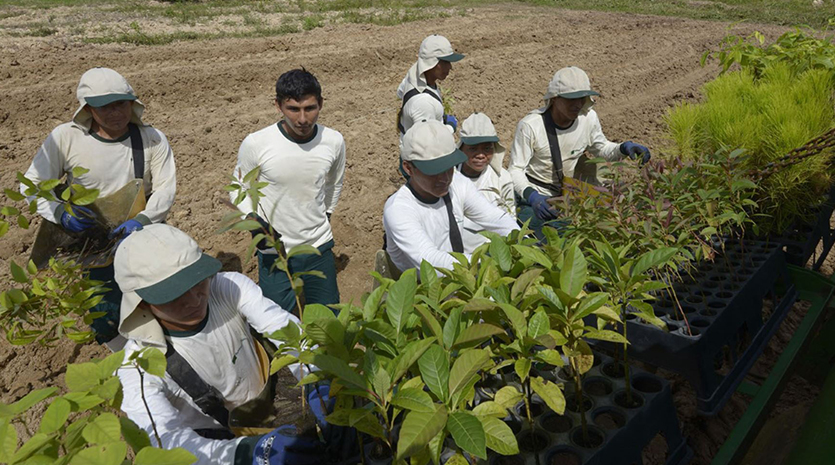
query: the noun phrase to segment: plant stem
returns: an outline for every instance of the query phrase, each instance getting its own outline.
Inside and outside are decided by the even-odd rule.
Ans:
[[[156,425],[147,402],[144,390],[144,375],[142,371],[137,364],[133,364],[139,374],[140,378],[140,391],[143,403],[150,420],[154,433],[159,448],[163,448],[162,442],[157,430]]]
[[[630,372],[628,358],[627,343],[623,343],[623,358],[625,378],[625,387],[627,400],[627,404],[631,406],[632,404],[632,396],[631,387]],[[627,339],[627,323],[628,322],[624,321],[623,326],[623,333],[624,339]]]
[[[530,378],[527,378],[524,384],[524,388],[525,392],[524,399],[526,410],[526,414],[532,433],[533,431],[533,421],[530,408],[530,402],[532,396],[530,386]]]
[[[583,402],[582,383],[580,372],[576,362],[576,358],[572,357],[570,361],[575,379],[575,395],[578,409],[581,419],[581,425],[583,440],[587,445],[589,441],[588,428]]]

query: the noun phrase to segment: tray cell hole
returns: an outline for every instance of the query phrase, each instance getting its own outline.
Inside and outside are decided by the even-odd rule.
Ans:
[[[617,379],[624,378],[625,372],[622,362],[610,362],[605,364],[604,364],[601,370],[606,376]]]
[[[723,290],[715,294],[715,297],[722,299],[729,299],[733,297],[733,293],[728,291]]]
[[[594,413],[593,422],[602,429],[607,431],[616,430],[623,427],[626,423],[626,419],[624,415],[616,410],[612,409],[603,409],[603,410],[595,414]]]
[[[583,435],[582,427],[575,428],[570,434],[571,441],[578,446],[588,449],[593,449],[601,446],[603,443],[605,435],[602,431],[592,426],[587,426],[587,435]]]
[[[549,439],[547,435],[540,431],[525,431],[518,436],[518,444],[520,451],[536,453],[545,449],[549,443]]]
[[[552,452],[548,457],[545,463],[548,465],[582,465],[582,459],[580,455],[570,449],[563,447]]]
[[[706,320],[698,318],[690,321],[691,328],[692,327],[701,328],[705,328],[709,326],[710,322]]]
[[[614,395],[613,399],[616,405],[624,408],[631,409],[638,408],[644,405],[644,400],[642,396],[636,392],[633,391],[631,394],[631,403],[628,401],[626,393],[623,389]]]
[[[584,393],[585,393],[591,396],[600,397],[609,395],[613,390],[612,383],[604,378],[598,377],[591,377],[583,381]]]
[[[532,418],[535,419],[542,415],[542,414],[546,412],[546,407],[544,403],[535,399],[530,402],[530,413]],[[516,406],[516,412],[519,417],[527,419],[527,410],[525,406],[525,402],[521,400]]]
[[[696,304],[701,303],[705,300],[704,299],[701,295],[695,294],[691,294],[686,297],[685,301],[691,303]]]
[[[559,434],[567,432],[573,427],[573,423],[570,417],[557,414],[553,412],[550,412],[544,416],[541,422],[543,429],[554,434]]]
[[[580,413],[577,405],[576,395],[575,393],[565,394],[566,400],[566,409],[575,412]],[[594,402],[589,396],[584,393],[582,397],[583,411],[585,412],[590,410],[594,406]]]
[[[525,459],[520,455],[509,456],[505,456],[497,455],[491,463],[494,465],[525,465]]]

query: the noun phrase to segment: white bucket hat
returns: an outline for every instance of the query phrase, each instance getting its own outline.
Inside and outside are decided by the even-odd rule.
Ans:
[[[467,156],[456,147],[454,137],[444,124],[435,120],[426,121],[424,120],[413,125],[404,135],[401,147],[401,160],[412,162],[421,173],[431,176],[439,174],[467,160]]]
[[[420,45],[417,62],[411,66],[404,80],[408,86],[401,85],[398,91],[398,98],[402,98],[409,89],[405,89],[405,87],[415,88],[421,91],[428,85],[423,74],[437,65],[439,61],[456,62],[464,58],[464,54],[456,53],[448,39],[440,35],[434,34],[425,38]]]
[[[546,107],[550,105],[550,100],[555,97],[562,97],[568,99],[586,98],[581,114],[587,113],[594,103],[593,96],[599,96],[598,92],[592,90],[588,76],[583,70],[577,67],[572,66],[560,69],[554,75],[548,86],[544,99],[546,103]]]
[[[87,71],[81,76],[77,90],[77,98],[80,105],[73,116],[73,122],[89,130],[92,119],[91,113],[85,108],[87,105],[97,108],[116,101],[127,100],[133,101],[131,123],[143,125],[141,118],[145,107],[137,98],[133,89],[124,77],[112,69],[97,67]]]
[[[150,311],[138,306],[143,300],[154,305],[171,302],[205,279],[214,275],[221,269],[221,263],[216,259],[203,253],[195,241],[179,229],[163,224],[152,224],[132,233],[118,247],[114,258],[115,280],[123,294],[121,303],[119,331],[125,338],[152,345],[166,346],[162,328]]]
[[[484,113],[477,112],[472,114],[461,123],[459,141],[457,146],[460,150],[462,144],[471,145],[476,145],[487,142],[494,142],[494,153],[490,165],[497,174],[501,173],[503,161],[506,151],[505,147],[500,144],[497,132],[490,118]]]

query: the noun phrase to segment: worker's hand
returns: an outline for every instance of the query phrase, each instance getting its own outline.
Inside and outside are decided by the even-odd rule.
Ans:
[[[444,115],[444,124],[451,126],[454,132],[457,130],[458,122],[457,118],[453,115]]]
[[[341,426],[328,423],[324,418],[333,411],[336,400],[329,397],[329,385],[325,384],[319,384],[317,385],[306,385],[307,389],[307,399],[309,407],[313,414],[322,432],[322,436],[332,456],[337,457],[348,457],[356,455],[357,431],[353,428],[346,426]]]
[[[253,239],[257,234],[261,233],[269,236],[271,232],[273,240],[277,242],[281,239],[281,234],[271,228],[269,223],[258,215],[254,213],[247,214],[247,219],[252,219],[258,222],[262,228],[249,230]],[[265,237],[256,244],[256,248],[263,251],[270,248]]]
[[[646,164],[651,158],[650,152],[647,147],[630,141],[626,141],[621,144],[619,148],[621,153],[628,156],[630,159],[635,160],[640,154],[641,158],[641,165]]]
[[[72,232],[81,232],[95,225],[95,214],[89,209],[84,207],[72,205],[71,208],[74,214],[71,214],[64,210],[60,218],[60,223],[65,230]]]
[[[109,233],[108,238],[111,239],[118,237],[125,238],[132,233],[143,228],[143,224],[134,219],[129,219],[113,230]]]
[[[297,436],[298,431],[294,426],[284,425],[263,436],[258,440],[253,450],[252,465],[313,465],[328,463],[329,459],[324,443],[314,439]]]
[[[548,198],[534,190],[532,190],[527,200],[532,207],[537,218],[544,221],[555,219],[558,215],[557,211],[547,202]]]

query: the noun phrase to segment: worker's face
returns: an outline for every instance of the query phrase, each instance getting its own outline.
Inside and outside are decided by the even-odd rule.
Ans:
[[[205,319],[207,312],[209,292],[210,278],[207,278],[176,299],[168,303],[164,304],[155,305],[144,303],[163,326],[169,329],[180,330],[190,329],[196,327]]]
[[[486,142],[474,145],[461,144],[461,150],[467,155],[468,159],[465,163],[472,171],[480,173],[489,165],[493,157],[495,145],[493,142]]]
[[[96,124],[102,128],[109,134],[120,134],[126,131],[131,118],[133,101],[127,100],[116,101],[104,106],[96,108],[87,106]]]
[[[585,103],[585,97],[573,99],[568,99],[561,97],[556,97],[552,100],[553,114],[555,122],[572,122],[577,119]]]
[[[285,127],[292,138],[299,140],[308,139],[312,134],[322,106],[322,102],[317,99],[315,95],[304,95],[301,100],[297,100],[289,98],[280,102],[276,99],[276,106],[279,111],[284,117]]]
[[[450,168],[444,172],[434,175],[427,175],[418,170],[410,161],[404,161],[404,169],[410,176],[409,182],[418,194],[424,197],[433,197],[437,198],[442,197],[447,194],[453,178],[454,168]]]
[[[428,81],[430,77],[436,81],[442,81],[447,78],[452,68],[451,62],[439,60],[438,64],[429,70],[427,70],[424,74]]]

